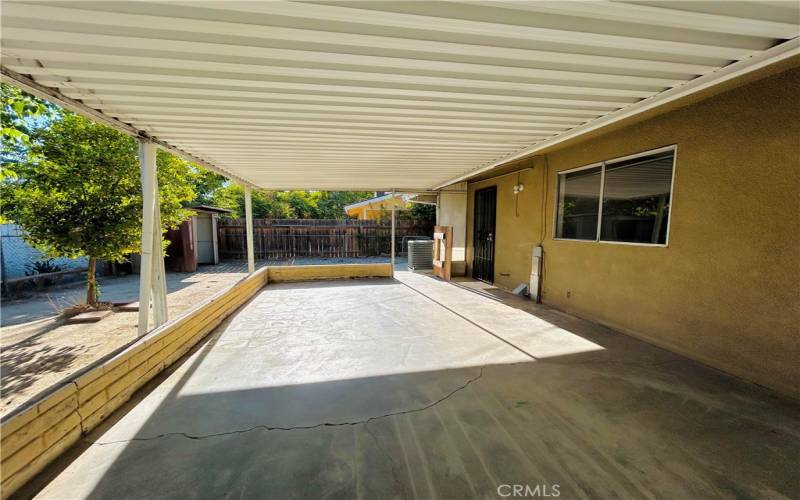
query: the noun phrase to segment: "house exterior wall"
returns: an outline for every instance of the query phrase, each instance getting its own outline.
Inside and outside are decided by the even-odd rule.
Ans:
[[[467,219],[466,214],[467,204],[466,183],[460,183],[450,190],[443,190],[439,196],[439,200],[437,224],[444,226],[453,226],[452,263],[452,271],[453,275],[463,275],[466,267],[466,227]]]
[[[473,256],[472,233],[473,229],[475,190],[491,186],[497,186],[497,211],[495,236],[495,262],[494,283],[501,288],[511,290],[521,283],[528,283],[530,273],[533,247],[540,242],[542,237],[541,196],[543,182],[541,168],[530,168],[539,164],[538,159],[516,162],[515,167],[522,169],[519,172],[469,184],[467,200],[467,261],[471,264]],[[524,190],[516,196],[513,192],[513,186],[519,183],[524,186]]]
[[[794,397],[800,397],[800,240],[798,236],[800,200],[800,68],[795,68],[596,137],[547,152],[546,159],[542,157],[521,161],[519,167],[534,167],[519,174],[526,191],[518,195],[519,215],[515,215],[513,187],[516,174],[469,184],[468,193],[468,265],[471,260],[474,191],[485,186],[498,185],[495,282],[506,289],[529,279],[532,248],[541,241],[544,248],[543,302],[558,308],[598,322]],[[557,172],[670,145],[677,146],[668,247],[553,240]],[[546,195],[542,190],[542,179],[546,171]]]

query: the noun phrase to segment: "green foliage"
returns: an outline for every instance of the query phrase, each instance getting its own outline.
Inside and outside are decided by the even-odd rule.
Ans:
[[[61,267],[56,264],[53,259],[42,259],[29,263],[25,265],[25,276],[32,276],[38,274],[42,274],[58,272],[62,270]]]
[[[260,190],[254,190],[252,193],[252,205],[254,218],[292,218],[293,216],[288,204],[282,203],[277,199],[275,192]],[[212,205],[229,209],[235,211],[230,217],[244,217],[245,213],[244,202],[244,188],[240,185],[230,184],[214,192]]]
[[[323,193],[316,191],[286,191],[277,193],[277,199],[288,205],[291,213],[293,214],[293,218],[304,219],[313,219],[322,218],[317,208],[318,202]]]
[[[341,219],[348,218],[343,209],[346,205],[371,198],[374,194],[370,192],[333,192],[311,191],[277,191],[253,190],[252,195],[253,218],[292,219],[296,218],[323,219]],[[244,189],[240,186],[231,184],[218,189],[214,193],[212,201],[213,205],[234,210],[232,217],[244,217]]]
[[[192,204],[209,205],[214,204],[214,196],[217,190],[222,188],[226,185],[227,180],[224,176],[192,164],[190,179],[195,196]]]
[[[434,225],[436,218],[436,206],[430,204],[412,203],[411,208],[408,212],[408,217],[422,224],[427,224]]]
[[[345,206],[367,200],[375,196],[373,192],[345,191],[340,192],[325,192],[318,202],[318,211],[322,214],[321,218],[325,218],[340,219],[349,218],[344,211]]]
[[[413,221],[414,224],[421,225],[435,225],[436,215],[436,206],[430,204],[412,203],[408,202],[403,208],[398,207],[396,213],[396,218],[399,220]],[[391,219],[391,210],[381,206],[377,219],[385,223]]]
[[[142,202],[137,141],[108,128],[72,114],[65,114],[61,119],[53,122],[50,127],[34,134],[31,149],[38,159],[18,164],[17,179],[3,183],[3,213],[26,230],[26,240],[49,256],[85,256],[121,262],[127,254],[139,250],[141,234]],[[165,152],[158,151],[157,164],[162,223],[164,228],[174,227],[192,213],[182,207],[195,196],[190,180],[191,168],[188,163]]]
[[[0,181],[8,177],[16,177],[16,164],[28,157],[28,150],[31,145],[31,135],[35,131],[34,126],[38,121],[46,120],[54,114],[55,108],[45,101],[41,100],[5,83],[0,83],[0,120],[2,124],[2,145],[0,151],[2,162],[0,166]]]

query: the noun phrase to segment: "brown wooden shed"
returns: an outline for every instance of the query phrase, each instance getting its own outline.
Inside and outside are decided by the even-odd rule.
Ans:
[[[219,264],[219,259],[217,221],[220,214],[231,213],[232,211],[224,208],[201,205],[190,207],[196,213],[188,220],[183,222],[178,228],[168,231],[166,236],[170,243],[167,249],[167,255],[165,259],[165,265],[168,270],[178,272],[193,272],[197,270],[198,264]]]

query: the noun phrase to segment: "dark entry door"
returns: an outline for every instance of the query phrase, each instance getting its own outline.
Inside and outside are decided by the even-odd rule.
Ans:
[[[473,243],[474,251],[472,273],[473,278],[490,283],[493,283],[495,245],[496,193],[496,187],[493,186],[475,191],[474,234]]]

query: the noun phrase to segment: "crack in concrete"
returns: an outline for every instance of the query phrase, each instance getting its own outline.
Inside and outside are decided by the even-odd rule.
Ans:
[[[324,422],[311,425],[286,427],[278,426],[270,426],[262,424],[243,429],[200,435],[194,435],[183,432],[171,432],[145,437],[135,437],[128,439],[104,442],[85,440],[92,445],[102,446],[140,441],[148,441],[171,437],[181,437],[192,440],[200,440],[217,437],[249,433],[256,430],[281,431],[308,430],[325,427],[333,427],[365,425],[373,421],[396,416],[412,414],[425,411],[443,402],[483,377],[485,366],[481,366],[478,375],[469,379],[463,384],[437,400],[421,407],[408,410],[397,411],[370,417],[364,420],[340,422]]]

